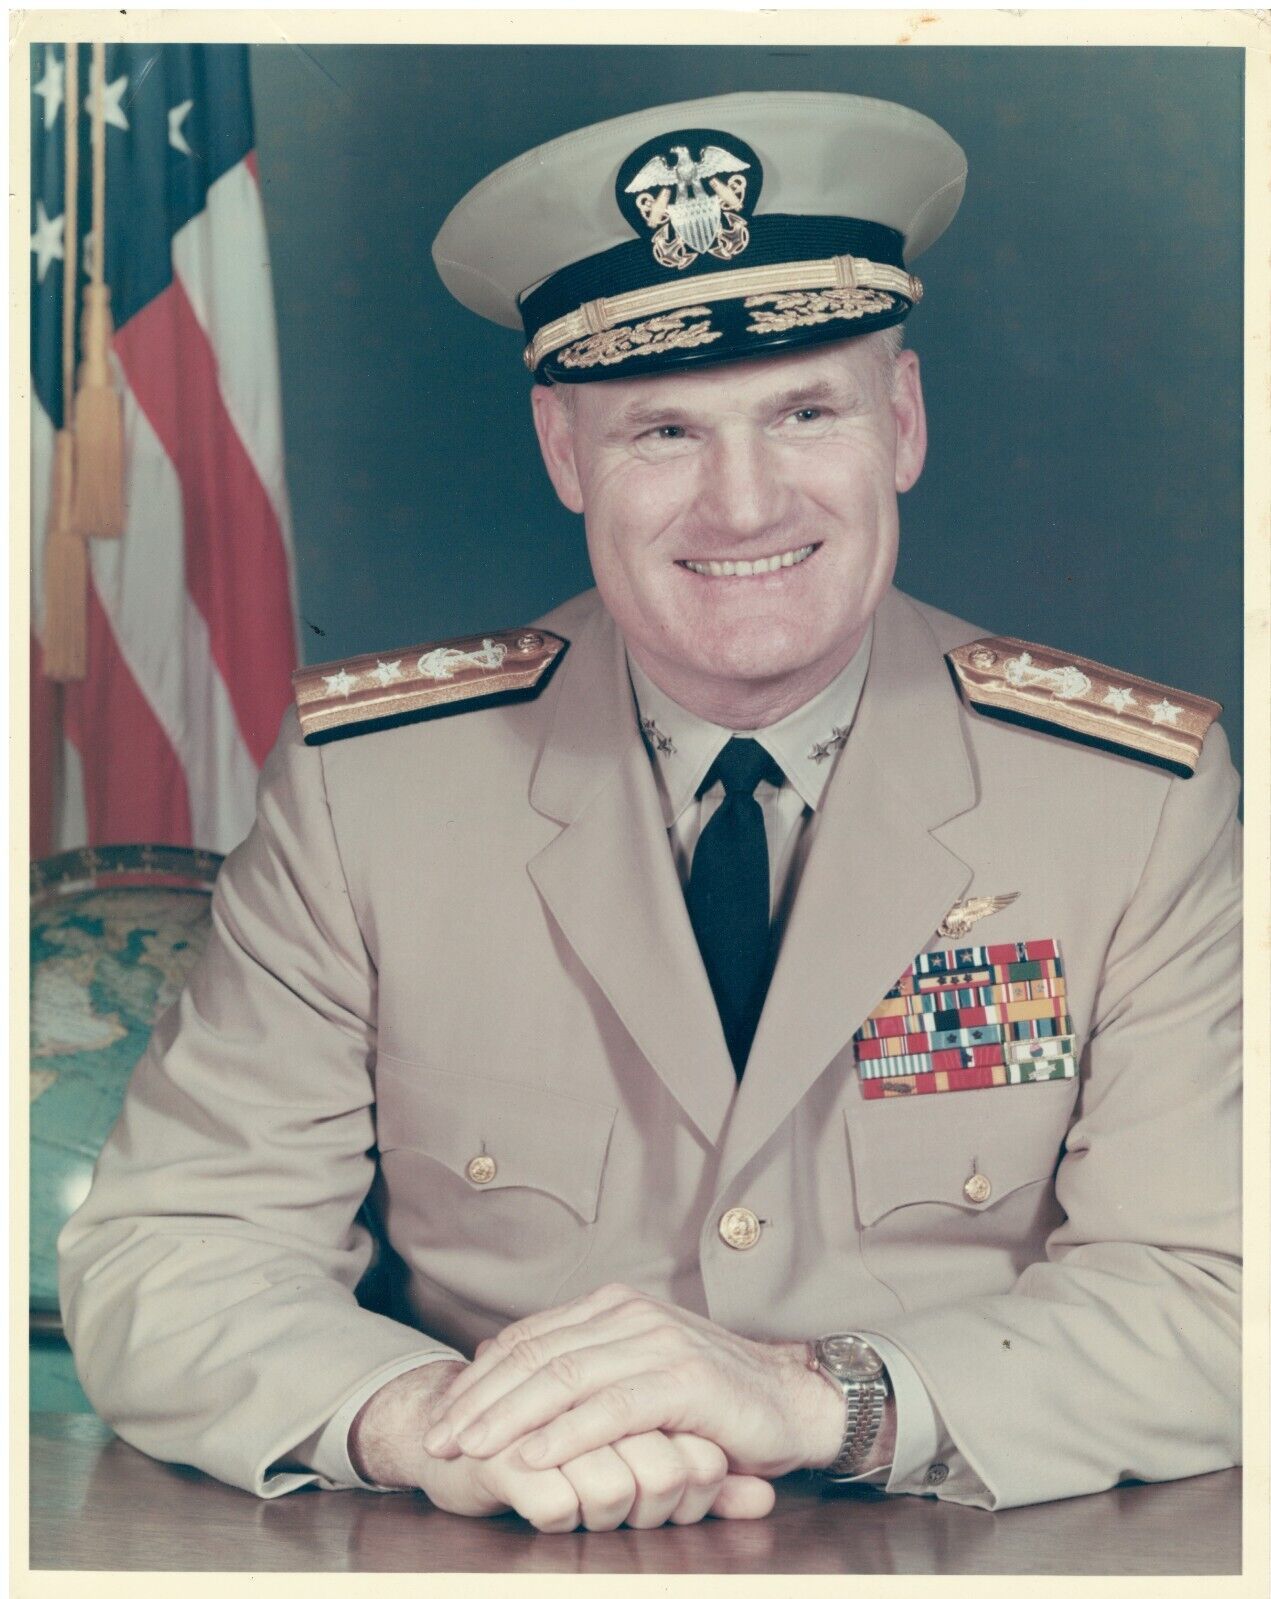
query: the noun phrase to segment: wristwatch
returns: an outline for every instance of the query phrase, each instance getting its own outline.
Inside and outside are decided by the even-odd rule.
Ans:
[[[846,1401],[846,1417],[842,1445],[836,1457],[820,1474],[828,1480],[842,1482],[860,1473],[881,1428],[889,1387],[882,1359],[876,1350],[863,1338],[854,1334],[833,1334],[816,1339],[814,1346],[816,1367],[840,1389]]]

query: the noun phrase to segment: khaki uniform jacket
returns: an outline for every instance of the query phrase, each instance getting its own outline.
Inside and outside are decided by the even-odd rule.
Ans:
[[[266,1494],[306,1479],[268,1472],[378,1370],[439,1340],[464,1352],[514,1318],[619,1280],[763,1339],[854,1329],[884,1333],[910,1357],[953,1441],[941,1497],[998,1507],[1218,1469],[1238,1460],[1238,845],[1235,774],[1216,726],[1189,781],[1128,758],[982,718],[960,701],[942,654],[979,631],[892,591],[881,606],[859,716],[832,775],[744,1080],[738,1089],[683,901],[615,627],[592,593],[542,619],[572,646],[538,698],[307,748],[290,717],[261,778],[257,825],[221,870],[210,947],[139,1067],[88,1199],[63,1233],[63,1305],[84,1388],[104,1418],[138,1448]],[[1060,941],[1081,1061],[1079,1078],[867,1102],[857,1079],[851,1035],[918,952],[951,944],[1048,938]],[[363,1310],[353,1296],[371,1252],[358,1212],[367,1195],[400,1263],[401,1321]],[[1016,901],[957,941],[934,931],[960,897],[1012,893]],[[720,1215],[741,1205],[763,1220],[758,1243],[738,1251],[720,1237]],[[492,1181],[472,1182],[468,1162],[484,1153],[496,1164]],[[973,1170],[992,1184],[985,1203],[963,1192]]]

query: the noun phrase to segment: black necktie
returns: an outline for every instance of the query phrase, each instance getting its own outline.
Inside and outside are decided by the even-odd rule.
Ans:
[[[779,787],[783,774],[773,758],[753,738],[732,738],[716,758],[698,791],[699,796],[721,780],[726,796],[698,838],[686,893],[688,909],[738,1078],[742,1075],[766,995],[769,979],[769,862],[762,811],[753,793],[761,779]]]

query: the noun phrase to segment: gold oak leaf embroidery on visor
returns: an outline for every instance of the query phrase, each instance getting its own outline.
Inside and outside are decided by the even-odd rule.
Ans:
[[[629,325],[603,331],[582,340],[565,350],[558,359],[561,365],[568,368],[585,368],[597,365],[612,365],[634,357],[656,355],[666,350],[696,347],[720,339],[722,332],[712,329],[710,307],[696,304],[675,312],[657,316]],[[690,323],[689,318],[705,319]]]
[[[893,309],[895,298],[888,293],[862,288],[845,288],[751,296],[745,299],[744,304],[753,316],[745,331],[756,334],[772,334],[798,327],[817,325],[840,319],[849,320]]]

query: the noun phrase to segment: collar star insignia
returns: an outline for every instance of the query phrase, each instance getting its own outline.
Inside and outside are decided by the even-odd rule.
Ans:
[[[357,681],[357,676],[348,674],[342,667],[338,672],[332,675],[324,675],[328,693],[346,697],[350,694]]]
[[[1152,703],[1149,707],[1154,725],[1161,725],[1176,726],[1183,707],[1173,704],[1163,697],[1160,701]]]
[[[1108,687],[1104,697],[1102,703],[1111,707],[1119,714],[1129,707],[1138,703],[1135,699],[1131,690],[1126,687]]]
[[[808,758],[818,765],[844,746],[847,740],[850,729],[843,727],[834,727],[830,738],[814,744]]]
[[[387,686],[390,682],[403,680],[402,662],[400,658],[387,662],[378,659],[376,664],[369,674],[377,679],[381,686]]]
[[[652,717],[640,717],[640,726],[642,731],[658,753],[667,757],[673,756],[676,752],[672,738],[661,731]]]

